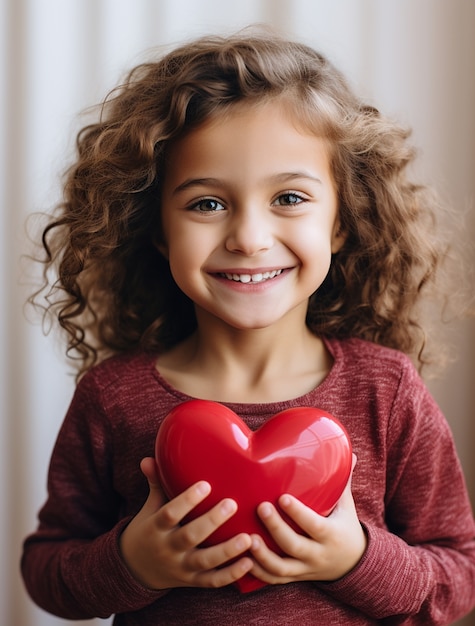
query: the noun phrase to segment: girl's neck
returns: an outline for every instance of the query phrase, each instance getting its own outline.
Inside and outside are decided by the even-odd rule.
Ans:
[[[326,376],[331,366],[331,358],[323,342],[309,331],[305,324],[289,329],[270,328],[247,330],[237,330],[225,325],[203,323],[192,336],[159,358],[156,365],[164,378],[177,389],[190,396],[231,403],[263,403],[283,401],[303,395],[315,388]]]

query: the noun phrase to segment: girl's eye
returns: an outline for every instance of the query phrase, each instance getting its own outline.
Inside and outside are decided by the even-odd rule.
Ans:
[[[296,193],[289,192],[280,195],[274,202],[275,205],[281,206],[296,205],[306,200]]]
[[[224,210],[223,204],[218,201],[211,198],[203,198],[191,205],[190,209],[198,212],[207,213],[215,212]]]

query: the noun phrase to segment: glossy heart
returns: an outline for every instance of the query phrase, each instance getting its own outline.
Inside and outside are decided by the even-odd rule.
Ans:
[[[208,538],[206,545],[215,545],[241,532],[260,534],[273,551],[282,553],[257,516],[256,506],[263,501],[270,501],[277,505],[278,498],[284,493],[292,494],[321,515],[328,515],[339,499],[350,475],[352,461],[351,446],[347,433],[341,424],[327,412],[311,407],[290,408],[275,415],[258,430],[254,432],[230,409],[219,403],[202,400],[192,400],[177,406],[167,415],[159,429],[156,441],[156,460],[163,488],[171,499],[199,480],[207,480],[213,488],[209,496],[193,510],[188,519],[192,519],[204,513],[226,496],[232,498],[238,503],[238,512]],[[251,591],[266,585],[248,574],[236,583],[241,592]]]

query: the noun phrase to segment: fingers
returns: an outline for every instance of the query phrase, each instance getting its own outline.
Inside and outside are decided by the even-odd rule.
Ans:
[[[223,568],[206,571],[197,575],[193,581],[193,586],[198,586],[210,588],[217,588],[229,585],[235,582],[253,569],[253,562],[251,558],[243,557],[237,561]]]
[[[237,505],[235,501],[230,499],[225,499],[213,507],[206,513],[195,519],[176,529],[171,539],[174,549],[185,551],[197,547],[201,544],[214,532],[236,513],[237,509]]]
[[[151,488],[160,488],[160,484],[159,477],[155,461],[152,457],[147,457],[141,460],[140,467],[142,472],[147,479],[148,483]]]
[[[156,524],[159,529],[168,530],[176,526],[200,503],[208,496],[211,490],[211,486],[205,481],[199,481],[161,507],[156,516]]]
[[[181,565],[176,569],[175,586],[220,587],[231,584],[247,573],[253,567],[253,560],[248,557],[242,557],[243,553],[249,550],[251,545],[251,537],[247,534],[243,533],[219,544],[206,548],[200,547],[202,543],[237,511],[237,505],[235,501],[230,499],[224,499],[212,508],[208,512],[181,526],[176,526],[168,530],[168,543],[170,552],[175,555]],[[167,525],[178,518],[190,506],[202,496],[196,494],[204,486],[209,487],[208,483],[198,483],[163,507],[169,509],[162,518]]]
[[[238,511],[236,502],[228,497],[191,521],[184,522],[195,507],[206,500],[212,488],[207,481],[199,481],[174,498],[167,502],[160,485],[160,480],[154,458],[144,458],[141,463],[141,469],[148,482],[150,493],[143,507],[131,521],[121,535],[120,546],[123,557],[131,572],[141,583],[150,588],[163,589],[174,587],[193,586],[219,587],[236,581],[252,568],[253,560],[243,555],[251,546],[251,536],[243,533],[212,547],[202,549],[203,542]]]
[[[292,520],[296,522],[299,528],[307,535],[317,540],[323,539],[327,530],[327,518],[323,517],[294,497],[285,493],[279,500],[279,504],[282,509]]]
[[[351,488],[352,475],[357,461],[356,455],[352,453],[352,466],[350,475],[344,490],[333,512],[328,518],[320,515],[292,495],[285,494],[280,497],[278,502],[280,507],[298,526],[302,533],[297,533],[287,524],[273,505],[268,502],[261,503],[258,508],[258,514],[274,539],[285,553],[299,556],[296,551],[306,548],[305,543],[299,540],[302,534],[307,535],[317,541],[324,540],[329,528],[328,520],[332,517],[333,513],[339,514],[342,510],[353,513],[355,508]]]
[[[258,514],[267,529],[283,552],[293,557],[304,559],[308,544],[307,537],[303,536],[305,534],[315,539],[319,539],[325,534],[325,519],[317,514],[294,497],[286,494],[279,499],[279,504],[284,511],[296,522],[302,533],[296,532],[281,516],[275,507],[269,502],[262,503],[258,508]]]
[[[243,533],[217,546],[198,549],[191,553],[188,562],[189,567],[198,571],[207,571],[215,569],[230,561],[234,560],[245,552],[250,549],[252,542],[250,535]]]
[[[160,485],[159,479],[154,459],[150,457],[147,457],[142,460],[140,467],[148,482],[149,488],[149,494],[142,510],[145,515],[151,515],[158,511],[165,501],[165,497]]]
[[[296,523],[303,533],[317,540],[323,539],[328,529],[328,518],[320,515],[292,495],[285,494],[280,497],[278,502],[281,509]],[[258,514],[280,547],[287,553],[294,546],[295,538],[299,536],[283,519],[274,506],[268,502],[263,502],[258,508]],[[336,506],[334,511],[344,509],[354,512],[354,502],[351,489],[352,476],[357,460],[356,454],[352,453],[352,466],[350,475],[344,490]]]
[[[216,588],[232,584],[241,578],[252,569],[254,564],[252,559],[242,555],[251,548],[252,540],[248,534],[243,533],[225,542],[209,548],[202,548],[190,552],[186,563],[190,570],[195,572],[193,581],[194,585]]]
[[[163,506],[155,515],[155,523],[158,530],[163,531],[168,531],[170,547],[177,552],[191,552],[200,546],[205,540],[237,512],[237,504],[234,500],[227,498],[221,501],[204,514],[185,524],[179,525],[192,510],[208,496],[211,490],[209,483],[200,481]],[[224,563],[249,549],[251,541],[248,535],[243,534],[219,545],[221,551],[201,549],[193,554],[193,564],[201,566],[202,559],[204,569],[209,567],[213,568]]]
[[[359,562],[366,548],[367,539],[358,517],[351,490],[351,475],[340,499],[331,514],[327,517],[321,516],[291,495],[285,494],[278,499],[279,508],[287,515],[283,517],[277,508],[269,502],[262,502],[257,509],[259,517],[276,543],[285,555],[277,554],[267,547],[262,539],[256,536],[252,537],[251,553],[256,562],[250,573],[269,584],[284,583],[297,580],[335,580],[346,574]],[[287,523],[285,519],[291,519],[299,529],[295,531],[293,524]],[[357,458],[353,456],[353,471]]]
[[[182,526],[177,526],[169,532],[169,545],[174,552],[181,555],[183,572],[180,579],[187,585],[206,587],[220,587],[231,584],[243,576],[253,568],[253,559],[242,555],[249,550],[252,542],[249,534],[242,533],[216,545],[207,548],[201,547],[204,541],[237,512],[237,503],[231,499],[224,499],[213,507],[206,513],[187,523]],[[199,482],[169,504],[180,504],[176,507],[170,507],[168,522],[185,511],[188,505],[193,504],[195,500],[195,489],[201,485]],[[185,508],[178,502],[179,498],[187,501]]]
[[[269,549],[262,538],[256,535],[252,535],[251,553],[254,558],[254,563],[251,572],[254,576],[263,581],[270,584],[290,582],[291,578],[297,574],[295,567],[299,562],[283,558]]]

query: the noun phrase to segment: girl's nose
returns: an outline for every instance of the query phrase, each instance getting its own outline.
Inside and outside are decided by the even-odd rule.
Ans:
[[[231,252],[242,254],[248,256],[252,256],[265,251],[271,248],[274,242],[274,238],[270,222],[267,216],[254,207],[241,211],[237,211],[231,220],[226,239],[226,249]]]

